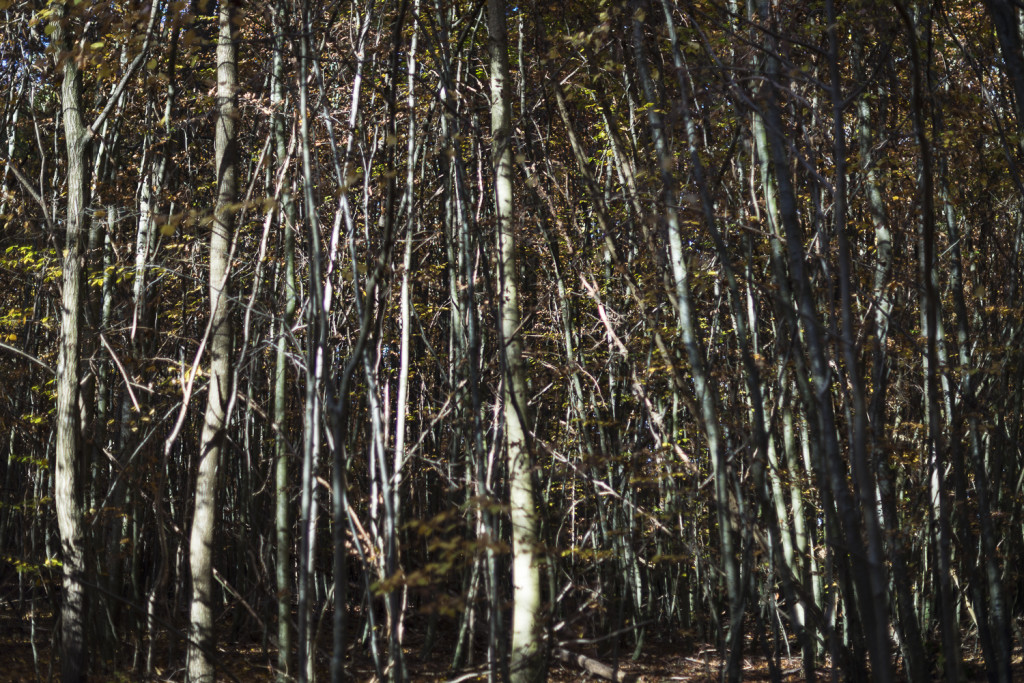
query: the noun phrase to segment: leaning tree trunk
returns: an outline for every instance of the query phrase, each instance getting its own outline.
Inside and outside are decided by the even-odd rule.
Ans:
[[[214,677],[210,653],[214,640],[212,618],[212,548],[216,511],[217,472],[229,401],[231,334],[229,311],[228,268],[237,193],[237,53],[233,38],[235,8],[231,0],[222,0],[219,10],[219,33],[216,53],[218,82],[216,95],[217,113],[215,140],[215,164],[218,188],[210,244],[210,377],[206,408],[200,444],[200,457],[195,492],[195,508],[191,530],[189,557],[193,587],[192,594],[188,656],[188,680],[213,683]]]
[[[516,244],[511,215],[512,199],[511,116],[506,8],[504,0],[488,0],[488,15],[490,67],[492,146],[498,243],[498,285],[500,292],[500,334],[504,372],[503,397],[513,546],[512,550],[513,608],[510,680],[514,683],[544,680],[546,672],[546,663],[542,646],[541,578],[537,515],[532,477],[532,460],[527,439],[525,374],[522,359],[522,347],[518,331],[520,324]]]
[[[1003,69],[1012,86],[1015,97],[1015,112],[1018,130],[1024,130],[1024,57],[1020,32],[1019,13],[1012,0],[986,0],[986,5],[998,38],[1003,59]]]

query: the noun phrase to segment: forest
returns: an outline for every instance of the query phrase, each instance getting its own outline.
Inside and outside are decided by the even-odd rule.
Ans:
[[[1024,2],[1003,0],[0,0],[0,679],[23,681],[489,681],[815,680],[1010,683],[1024,674]]]

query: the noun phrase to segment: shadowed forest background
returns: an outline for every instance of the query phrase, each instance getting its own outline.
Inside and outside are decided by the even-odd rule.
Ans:
[[[1010,681],[1019,671],[1024,621],[1024,6],[1013,0],[688,0],[319,0],[0,0],[0,669],[65,680],[452,680],[531,681],[589,675],[621,680],[653,651],[689,657],[703,676],[737,682],[755,659],[768,679]]]

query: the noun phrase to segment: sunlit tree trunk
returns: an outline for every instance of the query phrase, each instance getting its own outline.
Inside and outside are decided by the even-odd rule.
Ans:
[[[403,472],[408,455],[406,444],[408,408],[409,404],[409,372],[412,353],[411,342],[412,313],[411,308],[411,271],[413,260],[413,237],[418,218],[415,203],[415,170],[418,149],[415,90],[416,70],[416,54],[418,39],[418,23],[414,25],[407,56],[406,72],[407,80],[408,130],[406,179],[404,201],[407,213],[406,218],[400,296],[400,356],[396,402],[393,463],[394,479],[392,493],[393,526],[392,533],[401,528],[403,504],[402,495]],[[404,612],[407,592],[403,590],[400,603],[395,601],[393,617],[393,641],[390,646],[399,650],[392,658],[398,665],[394,675],[401,680],[407,679],[407,674],[402,653]],[[413,17],[418,16],[420,4],[419,0],[414,0]],[[395,564],[399,565],[399,558],[395,557]],[[399,550],[395,548],[393,552],[397,555]]]
[[[528,430],[525,371],[523,364],[520,327],[517,245],[512,214],[511,87],[509,72],[506,8],[504,0],[488,0],[488,12],[492,151],[498,243],[498,283],[500,302],[500,339],[504,371],[502,380],[506,454],[510,489],[510,508],[513,546],[512,551],[513,607],[510,673],[512,682],[521,683],[543,680],[546,672],[546,660],[543,645],[543,616],[541,610],[541,554],[538,535],[538,524]]]
[[[147,51],[158,12],[151,12],[141,50],[127,67],[95,120],[87,127],[84,117],[80,63],[73,50],[80,48],[69,31],[79,23],[64,4],[54,5],[52,43],[58,47],[56,62],[61,77],[60,96],[67,159],[65,237],[62,265],[61,315],[56,390],[57,395],[54,499],[63,554],[63,588],[61,610],[61,675],[63,681],[82,681],[86,673],[85,608],[86,537],[82,517],[82,488],[85,465],[82,461],[80,422],[81,409],[80,378],[82,283],[86,256],[83,252],[85,213],[89,191],[88,149],[97,131],[108,118]]]
[[[647,104],[647,116],[660,170],[664,216],[668,226],[669,258],[680,332],[690,369],[696,399],[712,463],[717,521],[728,603],[728,625],[724,646],[727,657],[725,676],[729,681],[738,681],[741,675],[743,646],[744,580],[738,556],[737,527],[739,523],[734,506],[738,502],[731,487],[724,440],[718,416],[718,394],[709,379],[692,297],[689,267],[677,205],[677,187],[671,172],[673,160],[647,60],[643,31],[643,3],[634,3],[633,43],[637,71]]]
[[[62,76],[60,95],[67,159],[67,196],[66,231],[62,269],[61,320],[57,383],[55,503],[63,553],[63,593],[61,607],[61,675],[63,683],[73,683],[84,679],[86,668],[85,625],[85,539],[82,521],[79,416],[79,366],[81,315],[81,290],[84,256],[82,249],[88,181],[86,163],[88,136],[82,110],[82,76],[75,59],[62,54],[57,60]],[[55,44],[68,51],[72,46],[71,38],[62,24],[65,9],[59,4],[53,35]]]
[[[232,338],[230,317],[229,254],[233,233],[238,192],[237,101],[237,52],[233,34],[236,29],[234,0],[222,0],[218,11],[217,78],[215,133],[215,161],[217,192],[210,241],[210,358],[207,402],[200,441],[199,462],[195,492],[195,504],[190,537],[189,559],[192,582],[188,658],[188,680],[197,683],[212,683],[214,676],[211,654],[214,643],[213,622],[213,543],[217,517],[216,502],[219,459],[225,438],[225,425],[230,399],[230,361]]]
[[[297,51],[299,55],[298,88],[298,108],[302,170],[301,182],[307,239],[310,255],[308,271],[308,285],[311,301],[305,310],[307,337],[303,417],[303,455],[300,485],[301,489],[300,530],[297,591],[297,644],[298,652],[297,677],[300,683],[314,680],[315,670],[312,617],[315,582],[315,553],[318,500],[315,488],[321,445],[324,320],[321,260],[320,229],[314,194],[314,171],[311,158],[309,125],[310,39],[310,4],[308,0],[301,3],[300,26]],[[335,514],[334,540],[342,545],[340,552],[335,547],[335,638],[344,641],[347,610],[347,582],[344,521],[346,512],[339,509],[346,504],[345,465],[337,457],[333,479]],[[331,662],[332,680],[339,680],[343,675],[341,653],[335,652]],[[337,442],[333,445],[336,451],[344,447]]]
[[[284,265],[283,280],[285,304],[284,316],[279,321],[275,349],[273,416],[275,435],[274,491],[276,560],[275,576],[277,595],[278,679],[283,683],[294,673],[291,608],[294,591],[292,567],[292,545],[289,464],[291,456],[287,443],[287,361],[286,350],[298,303],[295,267],[296,206],[292,200],[290,179],[286,175],[280,180],[282,189],[278,198],[278,216],[284,232]],[[278,174],[288,174],[287,165],[290,158],[286,136],[284,66],[286,8],[283,0],[274,7],[274,48],[271,93],[275,155]]]

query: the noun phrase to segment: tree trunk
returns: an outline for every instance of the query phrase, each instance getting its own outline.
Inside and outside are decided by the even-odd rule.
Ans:
[[[212,568],[218,470],[229,402],[231,335],[229,288],[229,254],[237,207],[233,206],[238,196],[237,150],[237,52],[233,37],[235,8],[232,0],[221,0],[218,17],[219,32],[216,52],[217,70],[215,157],[217,196],[210,242],[210,364],[207,402],[200,442],[199,464],[195,492],[195,507],[191,530],[189,556],[192,584],[188,657],[188,679],[196,683],[214,681],[213,664],[210,656],[214,643],[212,616],[213,583]]]
[[[88,183],[86,157],[88,137],[82,114],[82,75],[74,58],[58,60],[63,79],[60,92],[67,157],[67,194],[66,235],[62,268],[61,317],[57,386],[55,481],[55,501],[63,555],[63,596],[61,608],[61,675],[63,683],[72,683],[84,680],[86,671],[84,575],[85,571],[84,538],[81,503],[81,477],[79,419],[79,368],[81,312],[81,289],[84,260],[82,241]],[[63,24],[65,10],[63,5],[55,5],[58,9],[53,35],[55,44],[71,50],[71,40]]]
[[[522,346],[518,330],[520,322],[516,239],[512,219],[512,186],[511,113],[506,8],[504,0],[488,0],[488,9],[491,103],[492,160],[494,174],[498,248],[498,283],[500,302],[500,337],[503,366],[503,394],[506,453],[509,479],[512,538],[513,619],[510,673],[512,683],[524,683],[543,680],[546,674],[546,661],[543,648],[543,619],[541,603],[541,559],[530,447],[528,441],[525,371],[522,360]]]
[[[294,662],[291,615],[293,589],[291,556],[292,542],[290,504],[289,465],[290,452],[287,446],[286,429],[287,342],[298,306],[295,267],[295,250],[296,208],[291,196],[290,182],[286,175],[282,180],[278,215],[284,231],[284,283],[285,311],[280,321],[275,351],[274,386],[275,487],[274,492],[276,560],[275,577],[277,596],[278,680],[283,683],[294,674]],[[286,166],[290,156],[287,144],[287,131],[284,113],[285,101],[284,70],[285,31],[286,12],[284,2],[278,2],[274,9],[274,50],[271,102],[274,109],[274,133],[275,155],[279,173],[288,174]]]
[[[932,152],[924,116],[922,72],[925,68],[917,45],[918,31],[916,23],[909,10],[898,0],[893,0],[903,22],[911,47],[912,66],[911,73],[912,91],[911,108],[915,134],[919,147],[918,190],[920,197],[921,214],[919,228],[919,246],[922,286],[921,317],[926,338],[925,359],[925,408],[927,416],[927,443],[929,494],[929,518],[935,563],[934,567],[943,646],[947,653],[960,653],[960,636],[951,583],[950,567],[952,546],[950,519],[951,512],[944,486],[946,463],[944,440],[939,420],[939,351],[938,347],[940,307],[936,263],[934,192]],[[960,657],[952,654],[944,658],[944,667],[947,679],[952,683],[961,679]]]
[[[744,596],[744,572],[738,559],[736,528],[739,523],[738,511],[734,506],[740,503],[730,489],[730,478],[724,439],[719,421],[717,392],[709,377],[692,298],[689,267],[683,241],[683,230],[677,208],[676,183],[671,172],[674,162],[661,115],[644,47],[642,11],[640,3],[636,3],[633,24],[633,42],[637,70],[647,103],[647,117],[660,168],[665,219],[668,224],[669,257],[672,283],[677,304],[678,323],[694,387],[694,391],[711,459],[715,496],[715,503],[728,602],[729,622],[724,645],[727,655],[725,677],[730,681],[739,681],[742,671]]]

